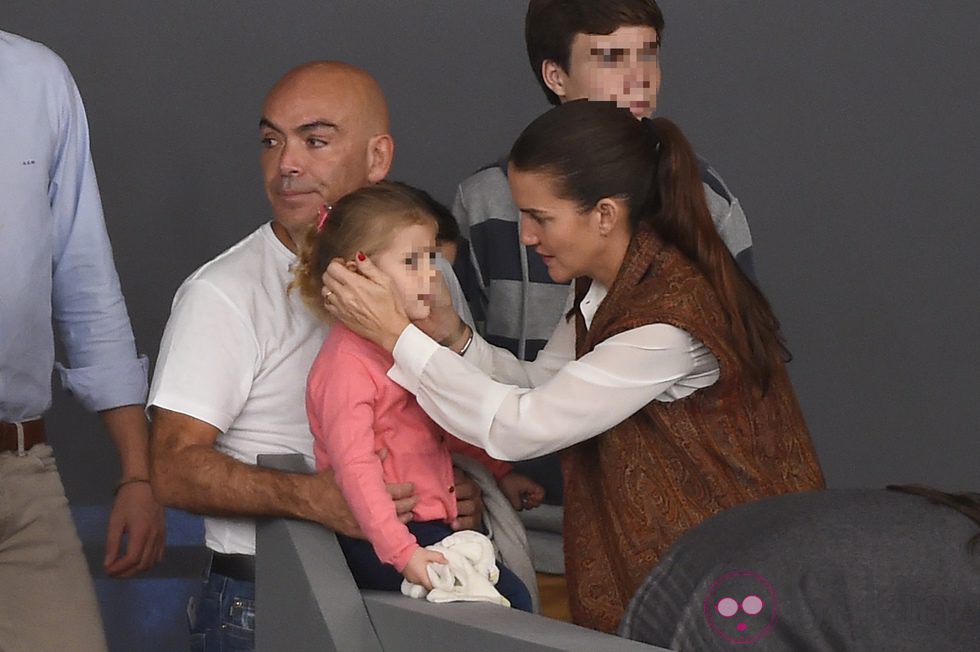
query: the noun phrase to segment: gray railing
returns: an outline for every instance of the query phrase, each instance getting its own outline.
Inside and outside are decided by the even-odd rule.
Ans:
[[[391,592],[361,591],[355,586],[334,533],[318,525],[289,519],[260,519],[257,534],[256,603],[256,649],[261,652],[416,652],[433,649],[457,649],[469,652],[491,651],[526,652],[563,651],[582,652],[615,652],[663,650],[559,621],[485,603],[433,604]],[[302,457],[298,456],[260,456],[260,465],[296,472],[307,472]]]

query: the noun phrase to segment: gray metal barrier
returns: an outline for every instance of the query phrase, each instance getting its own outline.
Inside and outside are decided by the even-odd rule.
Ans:
[[[468,652],[494,651],[523,652],[565,651],[578,652],[617,652],[663,650],[547,618],[483,603],[433,604],[391,592],[361,591],[355,586],[334,533],[316,524],[288,519],[260,519],[257,530],[256,593],[256,649],[260,652],[417,652],[434,649],[456,649]],[[287,456],[260,456],[259,465],[295,472],[308,472],[301,455]]]

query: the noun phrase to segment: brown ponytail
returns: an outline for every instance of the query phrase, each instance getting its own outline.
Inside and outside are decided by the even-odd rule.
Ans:
[[[780,332],[780,326],[764,296],[739,267],[715,228],[705,197],[703,186],[694,152],[688,141],[676,124],[664,118],[643,121],[659,153],[656,191],[650,196],[653,201],[637,216],[637,220],[648,224],[667,242],[675,246],[696,265],[712,286],[727,316],[736,354],[745,371],[763,392],[768,388],[772,370],[789,356]]]
[[[627,111],[611,103],[584,101],[567,102],[540,116],[525,129],[511,150],[510,164],[522,171],[543,171],[552,176],[561,198],[575,201],[585,211],[607,196],[626,200],[632,230],[644,223],[654,229],[665,242],[675,246],[697,266],[714,290],[728,319],[731,342],[745,374],[763,394],[768,388],[772,374],[788,356],[779,329],[779,324],[764,296],[736,264],[712,222],[693,149],[677,126],[664,118],[638,121]]]

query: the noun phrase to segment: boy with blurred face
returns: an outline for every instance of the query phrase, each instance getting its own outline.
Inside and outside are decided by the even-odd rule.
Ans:
[[[528,48],[533,68],[549,100],[555,105],[570,100],[614,101],[618,106],[629,109],[637,118],[651,117],[655,111],[661,76],[659,32],[663,29],[663,20],[653,3],[640,3],[649,6],[649,11],[608,17],[609,21],[636,21],[636,24],[623,23],[608,33],[570,33],[578,24],[548,29],[539,22],[546,16],[528,14]],[[539,3],[532,3],[532,11]]]
[[[612,101],[640,118],[654,115],[661,78],[660,53],[665,21],[654,0],[531,0],[524,29],[530,65],[549,102],[555,105],[572,100]],[[551,334],[567,298],[567,287],[552,283],[539,257],[520,246],[518,213],[510,197],[505,168],[495,163],[461,182],[453,207],[463,235],[471,244],[470,256],[461,255],[457,265],[459,277],[475,279],[465,290],[486,338],[493,344],[506,347],[523,359],[533,359]],[[739,203],[716,172],[702,160],[702,178],[708,203],[718,231],[743,269],[753,275],[750,231]]]
[[[555,105],[574,100],[611,101],[631,111],[638,119],[654,115],[661,78],[660,55],[665,18],[654,0],[530,0],[525,23],[526,46],[531,67],[549,102]],[[568,284],[553,282],[541,257],[520,242],[519,213],[511,198],[504,164],[496,163],[477,172],[459,185],[453,208],[464,238],[470,242],[469,251],[461,250],[456,263],[458,276],[467,284],[464,288],[482,334],[491,344],[507,348],[520,358],[532,360],[548,340],[562,313],[569,294]],[[750,231],[740,205],[718,174],[703,160],[701,171],[706,198],[718,231],[743,270],[753,277]],[[562,492],[560,468],[554,457],[524,463],[517,468],[546,487],[546,502],[560,502]]]

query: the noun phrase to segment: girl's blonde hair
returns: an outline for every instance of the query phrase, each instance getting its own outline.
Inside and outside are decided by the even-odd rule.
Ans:
[[[418,224],[430,224],[437,230],[438,223],[423,191],[399,182],[381,182],[360,189],[345,196],[330,209],[328,217],[321,227],[316,223],[312,224],[299,248],[298,260],[292,269],[293,278],[288,290],[298,289],[305,304],[318,317],[329,322],[331,318],[323,307],[322,288],[322,275],[331,261],[337,258],[352,260],[358,251],[370,256],[384,251],[390,244],[397,232],[406,227]]]

